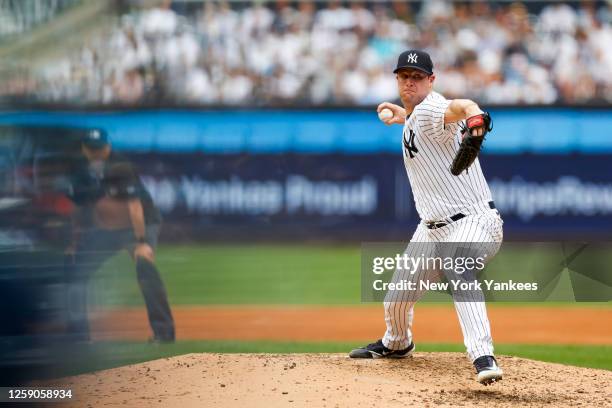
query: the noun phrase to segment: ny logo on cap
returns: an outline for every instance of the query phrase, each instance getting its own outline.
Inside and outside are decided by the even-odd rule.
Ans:
[[[94,139],[99,139],[100,137],[100,132],[99,132],[96,130],[95,130],[91,132],[91,138]]]
[[[417,59],[418,55],[415,53],[410,53],[407,57],[407,62],[410,63],[417,63]]]

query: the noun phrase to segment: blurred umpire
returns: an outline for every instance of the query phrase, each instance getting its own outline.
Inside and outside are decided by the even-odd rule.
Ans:
[[[135,262],[139,286],[143,294],[153,335],[152,342],[173,342],[175,338],[174,323],[165,288],[154,262],[154,255],[162,217],[129,161],[123,156],[112,151],[106,132],[101,129],[90,129],[83,135],[81,147],[85,160],[80,161],[73,172],[73,199],[78,208],[74,216],[72,244],[68,251],[74,261],[71,271],[71,278],[69,331],[79,339],[85,341],[89,340],[89,325],[87,317],[87,285],[90,277],[105,261],[122,249],[126,249]]]

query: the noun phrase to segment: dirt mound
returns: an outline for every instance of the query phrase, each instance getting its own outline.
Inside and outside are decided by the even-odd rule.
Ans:
[[[498,359],[505,372],[505,380],[490,387],[485,387],[475,382],[471,366],[462,353],[415,353],[413,358],[401,360],[353,360],[338,354],[193,354],[158,360],[70,378],[61,385],[71,387],[76,396],[73,406],[136,407],[164,406],[193,407],[211,406],[220,407],[329,407],[418,406],[422,407],[459,406],[525,407],[550,405],[557,406],[612,406],[612,372],[547,363],[512,357],[502,356]]]

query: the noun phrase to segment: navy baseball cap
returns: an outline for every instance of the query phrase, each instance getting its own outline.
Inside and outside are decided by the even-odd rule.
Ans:
[[[397,66],[393,73],[397,73],[401,69],[408,68],[412,68],[420,70],[430,75],[434,74],[433,73],[433,64],[430,56],[427,52],[419,50],[408,50],[401,53],[398,59]]]
[[[105,130],[97,128],[93,129],[88,129],[85,133],[82,138],[82,143],[87,147],[95,149],[101,148],[105,146],[109,143],[108,140],[108,136]]]

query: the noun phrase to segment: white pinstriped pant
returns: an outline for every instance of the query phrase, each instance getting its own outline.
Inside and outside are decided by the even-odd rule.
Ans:
[[[428,229],[423,222],[419,224],[404,253],[410,257],[429,256],[440,256],[432,253],[434,247],[433,243],[478,243],[470,245],[476,247],[485,245],[488,249],[488,255],[486,259],[490,261],[500,248],[503,237],[502,221],[496,209],[471,215],[437,229]],[[479,291],[470,291],[469,298],[463,297],[461,301],[454,302],[468,355],[472,361],[483,355],[493,355],[493,342],[483,294]],[[383,343],[389,349],[403,349],[408,347],[412,340],[412,324],[414,312],[414,305],[423,293],[416,291],[401,293],[388,292],[384,304],[386,327]],[[420,269],[413,274],[398,269],[394,274],[393,281],[404,279],[417,282],[421,280],[439,280],[440,272]]]

